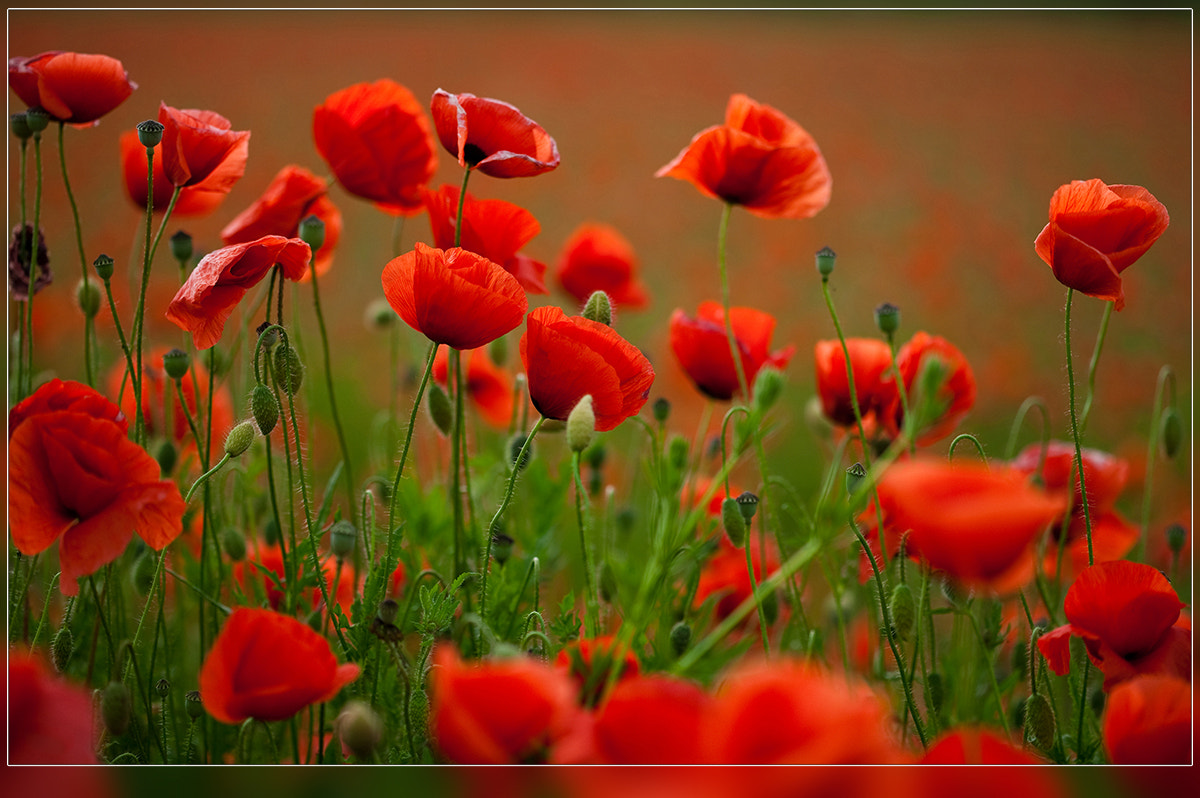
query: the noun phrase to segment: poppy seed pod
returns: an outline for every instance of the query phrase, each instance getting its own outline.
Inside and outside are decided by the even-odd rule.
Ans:
[[[156,682],[155,687],[155,691],[159,698],[165,700],[169,694],[170,690],[170,683],[167,679],[163,678]]]
[[[10,127],[14,135],[18,138],[23,141],[29,138],[34,132],[30,129],[25,112],[15,113],[10,115]]]
[[[740,511],[747,525],[749,525],[756,513],[759,500],[758,496],[749,491],[745,491],[737,496],[735,500]]]
[[[1172,524],[1165,529],[1165,535],[1169,549],[1173,554],[1177,555],[1182,551],[1187,538],[1187,531],[1181,524]]]
[[[190,355],[185,351],[175,348],[165,353],[162,358],[163,368],[169,378],[174,381],[182,379],[188,372],[190,365]]]
[[[853,497],[867,475],[865,467],[860,463],[856,463],[846,469],[846,489],[849,496]]]
[[[201,694],[198,690],[194,690],[185,693],[185,710],[190,720],[195,721],[203,717],[204,711]]]
[[[194,253],[192,236],[183,230],[178,230],[170,237],[169,242],[173,258],[177,261],[185,263],[191,259]]]
[[[834,270],[836,263],[836,254],[830,247],[825,246],[815,254],[815,261],[816,267],[823,280],[827,280]]]
[[[100,279],[106,282],[110,280],[113,274],[114,268],[114,260],[106,254],[101,254],[96,257],[93,264],[95,270]]]
[[[264,384],[258,383],[253,390],[251,396],[251,412],[260,431],[264,435],[268,435],[275,427],[278,421],[279,409],[274,395]]]
[[[155,120],[145,120],[137,125],[136,127],[140,143],[147,149],[153,149],[162,141],[163,135],[165,129],[164,125]]]
[[[740,548],[745,541],[746,527],[746,522],[736,499],[727,497],[723,501],[721,507],[722,524],[727,537],[734,546]]]
[[[37,134],[45,130],[48,126],[51,117],[41,108],[35,107],[27,109],[26,114],[26,123],[32,133]]]
[[[590,295],[586,303],[582,314],[584,318],[602,323],[611,328],[613,320],[612,304],[608,294],[603,291],[597,290]]]
[[[309,215],[300,221],[298,231],[298,237],[306,243],[315,254],[325,242],[326,227],[324,221],[315,215]]]
[[[244,421],[236,425],[227,435],[224,444],[225,454],[230,457],[237,457],[243,454],[252,444],[256,436],[257,431],[254,422]]]
[[[330,550],[339,561],[352,554],[356,545],[358,534],[357,530],[351,522],[343,519],[334,524],[330,532]]]
[[[875,322],[879,330],[890,340],[899,327],[900,321],[900,309],[896,306],[890,303],[885,302],[877,307],[874,312]]]
[[[589,394],[582,397],[569,414],[566,424],[566,435],[568,446],[576,454],[580,453],[589,446],[595,434],[595,428],[596,420],[592,396]]]

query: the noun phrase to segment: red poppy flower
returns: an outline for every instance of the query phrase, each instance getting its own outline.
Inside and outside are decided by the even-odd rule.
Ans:
[[[161,480],[159,465],[147,452],[127,437],[128,424],[117,407],[89,388],[56,380],[49,382],[10,412],[9,463],[9,505],[11,540],[24,555],[38,554],[59,539],[60,588],[66,596],[78,593],[77,578],[91,574],[123,553],[135,531],[152,548],[160,550],[182,533],[183,499],[174,483]]]
[[[540,232],[540,225],[532,214],[516,205],[499,200],[477,200],[468,192],[463,206],[463,227],[459,246],[498,264],[515,277],[528,293],[549,294],[544,281],[545,265],[517,252]],[[458,188],[446,185],[436,191],[426,192],[425,204],[429,214],[435,247],[449,249],[455,246],[455,231],[460,193]]]
[[[274,178],[262,196],[222,229],[221,238],[226,245],[248,243],[269,235],[297,238],[300,221],[313,214],[325,224],[325,240],[314,259],[319,274],[326,274],[332,262],[333,251],[339,241],[342,230],[342,214],[327,195],[328,187],[325,180],[296,165],[290,165],[283,168]],[[305,279],[309,277],[306,270]]]
[[[232,724],[251,718],[266,721],[285,720],[311,704],[330,700],[359,675],[359,666],[354,664],[338,665],[327,640],[306,624],[271,610],[241,608],[230,615],[205,659],[198,678],[202,701],[207,712],[220,722]]]
[[[565,645],[559,652],[555,660],[555,667],[565,670],[576,684],[582,705],[589,706],[595,705],[606,687],[614,665],[619,668],[618,680],[623,681],[635,678],[639,675],[640,667],[637,658],[628,648],[618,666],[614,661],[615,636],[607,635],[592,639],[580,638]]]
[[[670,345],[679,363],[700,392],[714,399],[726,402],[741,391],[724,325],[724,309],[718,302],[707,301],[700,304],[695,319],[676,308],[670,320]],[[732,307],[731,322],[748,384],[752,387],[757,373],[764,364],[783,370],[794,353],[795,347],[789,346],[771,353],[769,349],[776,322],[770,314],[747,307]]]
[[[9,84],[13,91],[28,107],[41,107],[52,119],[76,125],[92,124],[124,102],[138,86],[129,79],[121,61],[105,55],[51,51],[30,57],[14,57],[9,59]]]
[[[166,317],[182,329],[191,332],[196,349],[208,349],[220,340],[226,321],[245,293],[259,283],[275,264],[281,266],[283,276],[294,281],[298,280],[305,274],[311,255],[310,247],[301,240],[272,235],[252,242],[227,246],[205,255],[167,307]]]
[[[931,744],[920,761],[921,764],[939,765],[1045,765],[1045,762],[993,732],[983,728],[957,728],[946,732]]]
[[[126,192],[133,205],[144,213],[147,197],[147,165],[146,149],[141,143],[136,130],[130,130],[122,134],[119,142],[122,168]],[[209,189],[208,180],[182,189],[172,211],[173,216],[203,216],[215,210],[226,198],[229,189]],[[165,213],[175,189],[168,178],[163,165],[163,158],[156,153],[154,160],[154,197],[153,212],[160,214]],[[210,177],[214,185],[220,182]]]
[[[508,333],[520,324],[529,304],[524,291],[513,276],[492,261],[461,248],[436,249],[417,242],[413,251],[392,260],[383,268],[382,281],[384,293],[390,305],[407,324],[433,341],[461,350],[478,348]]]
[[[872,438],[881,424],[889,428],[894,406],[898,399],[895,381],[886,375],[892,364],[892,353],[889,345],[880,339],[848,338],[846,344],[852,365],[856,397],[867,435]],[[836,425],[849,428],[857,427],[851,399],[845,354],[839,340],[817,341],[814,350],[817,390],[825,417]]]
[[[514,405],[514,391],[512,379],[505,370],[495,365],[486,351],[481,348],[462,353],[466,358],[465,386],[467,394],[474,403],[487,423],[498,429],[506,428],[512,420]],[[448,380],[449,352],[439,348],[433,364],[432,378],[444,387]]]
[[[437,155],[429,122],[422,107],[407,88],[387,78],[373,83],[356,84],[331,94],[313,113],[313,132],[317,150],[330,167],[339,183],[352,194],[375,203],[381,210],[394,215],[412,215],[422,207],[422,191],[437,169]]]
[[[458,159],[459,165],[498,178],[530,177],[547,172],[557,167],[560,159],[555,141],[545,130],[508,103],[464,93],[455,95],[438,88],[431,99],[431,111],[437,135],[443,147]]]
[[[91,690],[53,676],[40,658],[28,652],[11,651],[8,664],[9,732],[10,736],[9,763],[15,765],[98,764],[94,748],[92,703]]]
[[[980,463],[954,463],[920,458],[895,463],[884,472],[877,489],[891,539],[896,541],[908,531],[908,551],[915,560],[925,559],[931,567],[969,585],[1005,592],[1023,584],[1033,574],[1031,544],[1066,508],[1065,498],[1047,494],[1029,485],[1022,475],[1009,470],[991,469]]]
[[[173,108],[164,104],[160,105],[158,120],[164,127],[162,142],[157,149],[156,158],[161,157],[168,182],[177,187],[204,185],[207,190],[228,193],[244,173],[248,155],[249,131],[233,131],[231,123],[224,117],[212,111]]]
[[[1192,759],[1191,684],[1183,679],[1160,675],[1143,675],[1131,679],[1115,687],[1106,700],[1103,728],[1104,743],[1110,763],[1119,765],[1190,764]]]
[[[919,382],[923,371],[934,358],[941,362],[945,376],[937,397],[945,406],[938,418],[927,421],[927,426],[915,431],[916,441],[919,445],[929,445],[949,435],[974,405],[976,389],[973,373],[966,359],[958,349],[941,337],[931,336],[924,332],[917,332],[897,353],[896,364],[903,379],[911,410],[919,395]],[[897,399],[894,409],[893,429],[897,434],[904,424],[903,407]]]
[[[441,645],[434,653],[430,682],[432,696],[430,726],[437,748],[446,759],[457,764],[512,764],[544,758],[546,748],[565,732],[578,710],[575,705],[575,689],[565,672],[524,656],[466,665],[451,647]]]
[[[1144,187],[1129,185],[1107,185],[1099,179],[1067,183],[1056,190],[1050,202],[1049,222],[1035,241],[1035,251],[1052,269],[1055,277],[1064,285],[1096,298],[1115,302],[1116,311],[1123,309],[1124,301],[1121,273],[1141,257],[1163,233],[1169,224],[1169,216],[1164,206]]]
[[[615,228],[606,225],[591,223],[582,225],[575,230],[565,244],[557,265],[557,277],[564,290],[583,304],[597,290],[604,291],[618,308],[643,308],[648,302],[646,288],[637,277],[638,265],[632,246]]]
[[[528,381],[529,394],[535,408],[546,418],[564,420],[585,395],[592,395],[597,431],[608,431],[639,412],[647,400],[655,373],[646,356],[607,325],[577,316],[567,317],[559,307],[547,306],[536,309],[529,314],[526,331],[520,342],[520,351]]]
[[[738,606],[753,595],[746,563],[745,551],[733,545],[725,535],[720,535],[717,550],[701,572],[695,596],[694,606],[699,607],[713,596],[718,597],[715,607],[715,617],[720,620],[728,617]],[[762,557],[762,547],[758,533],[750,533],[748,541],[756,584],[760,583],[780,567],[777,550],[772,542],[767,541],[765,567]],[[747,623],[756,621],[756,616],[748,616]]]
[[[798,124],[772,107],[758,103],[742,94],[734,94],[728,102],[725,124],[702,130],[675,159],[657,172],[655,176],[670,176],[690,182],[704,195],[744,206],[752,213],[764,218],[810,218],[828,205],[831,194],[831,179],[827,165],[813,137]]]
[[[1153,566],[1121,560],[1097,564],[1084,570],[1068,590],[1063,609],[1069,623],[1039,637],[1037,646],[1055,673],[1062,675],[1070,671],[1069,638],[1073,635],[1082,639],[1092,660],[1105,675],[1104,688],[1107,692],[1117,684],[1139,674],[1154,673],[1191,678],[1190,625],[1180,611],[1184,606],[1166,577]]]

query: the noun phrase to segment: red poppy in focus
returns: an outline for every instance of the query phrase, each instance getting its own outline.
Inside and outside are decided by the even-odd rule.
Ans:
[[[342,214],[328,197],[328,186],[325,180],[296,165],[290,165],[283,168],[273,179],[262,196],[221,230],[221,239],[227,245],[248,243],[269,235],[297,238],[300,221],[313,214],[325,224],[325,236],[323,244],[315,254],[314,260],[319,275],[326,274],[332,262],[333,251],[339,241],[342,230]],[[306,270],[305,279],[310,277]]]
[[[677,308],[670,318],[670,344],[678,362],[698,389],[708,397],[721,401],[727,401],[740,392],[739,380],[724,327],[724,310],[720,303],[708,301],[700,303],[695,319]],[[774,352],[769,351],[776,320],[772,315],[749,307],[734,307],[730,310],[732,328],[738,347],[746,379],[751,388],[760,369],[765,365],[783,370],[796,348],[790,345]]]
[[[718,597],[715,607],[715,618],[722,619],[728,617],[740,604],[753,595],[744,550],[733,545],[725,535],[721,535],[716,552],[708,562],[701,573],[696,591],[694,605],[699,607],[712,596]],[[765,567],[763,562],[761,541],[758,534],[752,533],[746,538],[754,570],[755,584],[759,584],[780,566],[777,550],[773,542],[767,541]],[[756,621],[756,616],[747,616],[747,622]]]
[[[758,103],[743,94],[731,95],[724,124],[702,130],[676,158],[657,172],[656,177],[669,176],[690,182],[704,195],[746,207],[749,212],[764,218],[810,218],[829,204],[831,193],[831,177],[824,159],[813,137],[798,124],[771,106]]]
[[[135,531],[152,548],[159,551],[181,534],[185,504],[175,483],[161,480],[158,462],[127,437],[128,424],[120,410],[91,389],[54,379],[10,411],[9,464],[9,512],[11,537],[15,546],[26,555],[38,554],[59,539],[60,588],[64,595],[77,595],[77,577],[88,575],[122,555]]]
[[[172,108],[164,103],[160,105],[158,121],[164,125],[163,137],[155,158],[161,157],[166,177],[174,187],[205,186],[206,190],[228,193],[244,173],[248,155],[250,131],[233,131],[230,121],[214,111]]]
[[[582,304],[596,291],[604,291],[618,308],[644,308],[648,301],[647,291],[637,275],[638,265],[636,256],[630,243],[614,228],[608,225],[588,223],[577,228],[568,239],[559,258],[556,277],[564,290]]]
[[[147,199],[147,165],[146,149],[141,143],[136,130],[131,130],[122,134],[119,142],[122,170],[126,192],[134,206],[144,212]],[[207,181],[181,189],[172,212],[173,216],[203,216],[215,210],[226,198],[229,189],[209,189]],[[156,155],[154,159],[153,212],[161,214],[166,211],[175,189],[166,174],[162,158]]]
[[[468,192],[463,205],[463,227],[458,246],[496,263],[512,274],[528,293],[549,294],[544,281],[546,265],[518,252],[540,232],[540,224],[530,212],[514,204],[498,200],[477,200]],[[434,245],[441,249],[449,249],[455,246],[455,236],[460,190],[454,186],[444,185],[436,191],[425,192],[425,202],[430,218]]]
[[[1103,729],[1105,747],[1110,763],[1119,765],[1191,764],[1192,758],[1191,684],[1183,679],[1160,675],[1142,675],[1121,683],[1112,690],[1106,702]]]
[[[98,764],[94,748],[92,701],[91,691],[83,685],[75,685],[51,674],[42,660],[30,652],[13,650],[9,653],[8,672],[9,724],[9,763],[15,765]]]
[[[536,409],[546,418],[565,421],[578,402],[586,395],[592,395],[597,431],[608,431],[639,412],[647,400],[655,373],[646,357],[609,326],[578,316],[566,316],[560,308],[546,305],[529,313],[526,331],[520,342],[520,353],[527,377],[530,397]]]
[[[431,692],[430,728],[437,748],[448,761],[460,764],[511,764],[543,760],[549,746],[567,730],[578,710],[575,704],[575,687],[565,672],[524,656],[466,664],[450,646],[439,646],[433,656],[433,667],[429,675]]]
[[[465,382],[466,394],[474,403],[487,423],[498,429],[506,428],[512,420],[514,405],[514,391],[512,378],[505,370],[494,364],[485,349],[474,349],[462,354],[466,357],[466,369]],[[439,348],[434,360],[432,378],[438,383],[446,387],[448,378],[449,352]]]
[[[431,127],[422,107],[407,88],[387,78],[371,83],[356,84],[331,94],[313,113],[313,132],[317,150],[330,167],[339,183],[351,194],[373,202],[382,210],[393,215],[411,215],[421,210],[423,189],[437,170],[437,157]]]
[[[75,125],[95,124],[97,120],[123,103],[138,86],[129,79],[121,62],[106,55],[52,51],[29,57],[14,57],[9,59],[9,85],[27,107],[41,107],[52,119]]]
[[[892,353],[889,345],[881,339],[850,338],[845,341],[850,354],[856,398],[867,436],[871,439],[882,424],[890,430],[890,422],[898,396],[894,380],[887,373],[892,365]],[[824,415],[829,421],[841,427],[854,428],[857,424],[851,397],[845,354],[839,340],[817,341],[814,349],[817,389]]]
[[[1043,765],[1047,763],[991,731],[983,728],[957,728],[946,732],[931,744],[920,761],[921,764],[942,765]]]
[[[508,103],[464,93],[456,95],[438,88],[431,99],[431,111],[438,138],[445,149],[457,158],[460,165],[497,178],[529,177],[553,170],[559,165],[559,155],[555,141],[545,130]]]
[[[515,329],[523,319],[528,306],[526,294],[514,277],[492,261],[461,248],[442,250],[417,243],[413,251],[392,260],[385,265],[382,275],[383,291],[390,305],[407,324],[436,343],[462,350],[479,348]]]
[[[1035,241],[1035,251],[1051,268],[1058,282],[1092,297],[1113,302],[1117,311],[1125,306],[1121,273],[1143,255],[1167,228],[1170,216],[1164,206],[1144,187],[1125,185],[1107,185],[1099,179],[1067,183],[1056,190],[1050,202],[1049,221]]]
[[[918,331],[897,353],[896,363],[906,389],[910,411],[916,412],[915,405],[920,396],[922,375],[934,360],[939,361],[942,368],[943,380],[935,398],[942,410],[935,418],[924,419],[925,425],[913,433],[919,445],[929,445],[949,435],[974,405],[976,390],[975,380],[970,366],[960,351],[944,339]],[[897,399],[894,409],[893,429],[896,434],[904,425],[903,407]]]
[[[191,332],[196,349],[208,349],[220,340],[226,321],[247,291],[259,283],[275,265],[281,266],[283,277],[297,282],[306,272],[311,255],[310,247],[301,240],[272,235],[247,243],[227,246],[205,255],[167,307],[166,317],[184,330]]]
[[[1022,475],[1009,470],[991,469],[980,463],[955,463],[920,458],[895,463],[884,472],[877,487],[886,525],[896,543],[907,530],[908,553],[915,560],[925,559],[933,567],[968,585],[1004,593],[1025,583],[1032,575],[1032,543],[1067,507],[1064,497],[1049,495],[1029,485]]]
[[[605,689],[614,666],[619,668],[618,679],[624,681],[635,678],[639,675],[640,665],[634,653],[627,649],[619,664],[614,662],[615,636],[607,635],[592,639],[580,638],[563,646],[555,660],[555,667],[565,670],[577,685],[581,705],[594,706]]]
[[[1105,674],[1104,689],[1108,691],[1118,684],[1140,674],[1163,674],[1189,679],[1191,674],[1190,623],[1180,612],[1184,605],[1165,576],[1152,566],[1123,560],[1095,564],[1084,570],[1068,590],[1064,605],[1067,624],[1038,638],[1039,649],[1054,672],[1062,676],[1070,670],[1069,638],[1073,635],[1082,638],[1092,662]]]

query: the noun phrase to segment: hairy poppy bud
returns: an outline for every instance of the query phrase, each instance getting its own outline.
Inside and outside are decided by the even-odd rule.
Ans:
[[[586,303],[582,314],[584,318],[604,324],[610,327],[612,326],[612,305],[608,294],[598,289],[590,295]]]
[[[167,679],[163,678],[156,682],[155,686],[155,690],[160,699],[165,700],[169,694],[170,690],[170,683]]]
[[[900,309],[896,306],[890,303],[885,302],[877,307],[874,312],[875,322],[879,330],[890,340],[899,327],[900,319]]]
[[[164,130],[164,125],[155,120],[145,120],[137,125],[136,128],[140,143],[147,149],[153,149],[162,141]]]
[[[382,740],[383,734],[383,721],[370,706],[360,700],[350,700],[335,721],[334,726],[343,744],[358,759],[368,759],[377,748]]]
[[[368,329],[377,330],[383,330],[392,326],[399,317],[385,298],[381,297],[370,302],[367,306],[364,313],[364,321]]]
[[[429,715],[429,699],[424,689],[412,689],[408,701],[408,717],[412,729],[428,729]]]
[[[33,132],[29,126],[25,112],[10,114],[10,126],[12,131],[15,136],[22,140],[26,140],[31,136]]]
[[[781,371],[773,366],[765,365],[759,369],[751,391],[753,408],[758,413],[766,412],[777,402],[783,391],[785,380]]]
[[[177,348],[174,348],[165,353],[162,359],[164,371],[171,380],[180,380],[187,374],[190,366],[190,355],[186,352]]]
[[[837,254],[829,247],[825,246],[815,254],[816,267],[823,280],[828,278],[835,268]]]
[[[1167,543],[1170,550],[1173,554],[1178,555],[1182,550],[1186,542],[1187,532],[1185,528],[1179,524],[1171,524],[1166,528],[1165,533]]]
[[[607,559],[602,564],[600,569],[599,590],[601,599],[607,603],[611,604],[618,593],[618,586],[614,570]]]
[[[79,308],[87,320],[95,317],[99,311],[101,303],[100,289],[94,282],[81,280],[76,286],[76,297]]]
[[[185,693],[185,712],[192,721],[198,720],[203,716],[204,712],[201,695],[199,691],[194,690]]]
[[[343,519],[335,523],[331,529],[330,536],[330,550],[338,560],[342,560],[353,553],[357,541],[358,533],[352,522]]]
[[[113,737],[120,737],[128,728],[132,714],[132,698],[129,690],[123,682],[117,681],[111,681],[104,689],[101,699],[101,714],[106,729]]]
[[[736,497],[736,502],[746,524],[749,525],[756,513],[759,500],[758,496],[749,491],[745,491]]]
[[[658,423],[665,423],[669,417],[671,409],[671,404],[669,400],[664,397],[659,397],[653,404],[652,408],[653,416]]]
[[[154,456],[159,465],[161,473],[166,476],[171,474],[177,462],[178,457],[177,450],[173,442],[169,439],[164,439],[159,444],[154,452]]]
[[[98,276],[101,280],[106,282],[110,280],[114,271],[114,259],[106,254],[100,254],[94,259],[93,266]]]
[[[500,336],[490,343],[488,353],[490,358],[493,363],[498,366],[503,366],[507,359],[508,345],[506,336]]]
[[[148,549],[140,555],[134,563],[131,575],[133,585],[140,595],[147,596],[154,581],[157,565],[156,558],[153,552]]]
[[[59,672],[65,672],[71,656],[73,652],[74,642],[72,633],[67,625],[62,625],[51,640],[51,658],[55,669]]]
[[[27,127],[35,134],[39,133],[47,128],[49,124],[50,118],[46,111],[37,107],[27,109],[25,113]]]
[[[281,389],[289,396],[294,396],[300,387],[304,377],[304,366],[296,349],[289,345],[276,348],[272,361],[274,379]]]
[[[906,639],[911,631],[915,621],[915,602],[912,591],[906,583],[900,582],[895,585],[889,600],[889,610],[896,636],[901,640]]]
[[[1166,458],[1173,459],[1180,449],[1183,437],[1182,432],[1182,423],[1179,414],[1174,407],[1167,407],[1162,415],[1160,433],[1163,453]]]
[[[768,626],[772,625],[777,620],[779,613],[779,601],[777,591],[772,591],[765,594],[761,602],[761,606],[763,611],[763,618]]]
[[[853,497],[867,475],[865,467],[860,463],[856,462],[846,470],[846,487],[847,493]]]
[[[937,716],[940,712],[944,700],[945,688],[941,673],[933,672],[927,675],[924,687],[925,702],[927,711],[930,715]]]
[[[581,398],[569,414],[566,427],[566,435],[568,446],[575,453],[580,453],[589,446],[595,433],[595,427],[596,421],[592,396],[588,394]]]
[[[529,436],[524,433],[518,432],[511,437],[508,442],[509,458],[510,463],[519,471],[523,470],[527,467],[533,456],[533,446],[531,442],[528,447],[524,447]],[[525,450],[523,457],[521,454],[523,447]]]
[[[503,532],[497,532],[492,535],[493,557],[500,565],[504,565],[511,556],[515,540]]]
[[[246,541],[244,536],[240,531],[233,527],[226,527],[221,534],[220,539],[221,546],[231,561],[240,562],[246,557]]]
[[[184,263],[190,260],[193,254],[193,240],[191,235],[182,230],[178,230],[170,237],[169,242],[173,258],[177,261]]]
[[[224,448],[225,454],[231,457],[237,457],[243,454],[251,445],[255,439],[257,430],[253,421],[243,421],[230,430],[225,439]]]
[[[736,499],[728,497],[723,500],[721,507],[721,513],[723,528],[730,542],[736,547],[741,548],[745,540],[746,530],[746,522]]]
[[[676,657],[681,656],[687,649],[691,640],[691,628],[685,621],[678,621],[672,628],[670,632],[670,641],[672,650]]]
[[[1056,720],[1051,705],[1045,696],[1039,693],[1035,693],[1029,697],[1024,706],[1024,727],[1026,738],[1043,750],[1049,750],[1054,744],[1056,725]]]
[[[309,215],[299,222],[298,237],[308,245],[313,253],[317,252],[324,243],[326,231],[324,222],[318,217],[314,215]]]
[[[687,467],[688,452],[689,446],[687,440],[681,436],[675,435],[669,440],[667,452],[669,465],[676,471],[681,472]]]
[[[453,409],[449,398],[445,390],[436,383],[432,383],[429,387],[427,403],[429,414],[435,425],[443,435],[449,435],[453,424]]]
[[[398,614],[399,604],[393,599],[386,599],[379,604],[377,611],[377,618],[382,622],[388,624],[394,624]]]
[[[251,413],[261,433],[266,436],[274,429],[278,421],[279,411],[275,397],[265,385],[258,383],[253,390],[251,396]]]

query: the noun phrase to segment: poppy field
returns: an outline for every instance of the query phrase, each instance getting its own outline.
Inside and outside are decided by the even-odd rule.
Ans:
[[[417,790],[523,795],[744,794],[808,795],[924,792],[973,773],[934,765],[1190,765],[1193,754],[1192,680],[1190,14],[1183,12],[193,12],[9,11],[8,762],[14,765],[555,765],[549,770],[481,769],[410,772]],[[986,789],[1050,796],[1136,794],[1153,786],[1046,767],[995,770]],[[57,771],[55,777],[99,793],[159,790],[167,772],[95,767]],[[898,768],[582,770],[566,765],[892,765]],[[1136,66],[1111,52],[1155,53]]]

